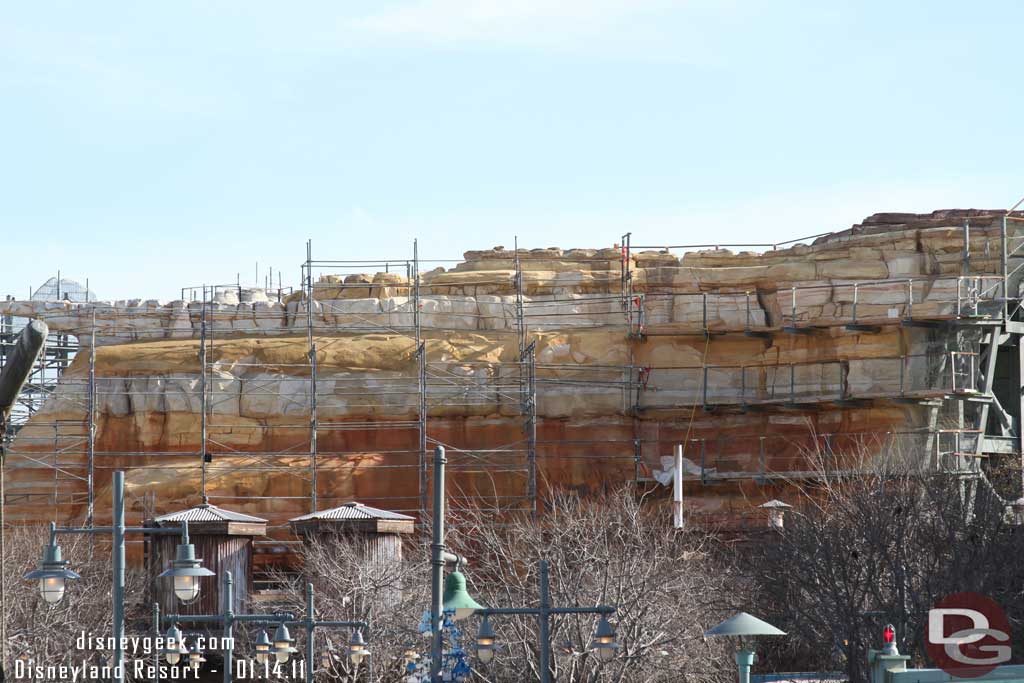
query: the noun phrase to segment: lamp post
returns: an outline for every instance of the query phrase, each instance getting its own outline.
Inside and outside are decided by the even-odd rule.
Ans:
[[[231,572],[225,572],[222,611],[219,615],[166,615],[163,621],[172,623],[172,629],[176,629],[176,622],[217,623],[223,624],[223,638],[225,643],[223,683],[232,683],[234,672],[232,644],[233,625],[237,622],[277,624],[273,638],[268,637],[265,631],[261,632],[255,643],[257,663],[269,664],[272,656],[278,663],[285,664],[296,650],[289,626],[306,629],[306,659],[304,669],[306,683],[314,683],[314,634],[316,628],[351,628],[355,631],[350,642],[349,658],[357,666],[371,654],[362,635],[363,631],[369,633],[368,623],[360,621],[331,621],[315,619],[313,584],[306,585],[306,614],[304,619],[299,620],[291,613],[257,614],[236,614],[233,610],[233,581]]]
[[[484,608],[478,611],[483,617],[477,639],[478,658],[485,663],[491,659],[496,648],[496,639],[488,617],[496,615],[531,615],[537,618],[539,634],[540,677],[542,683],[551,683],[551,662],[550,617],[554,615],[575,614],[599,614],[601,618],[595,631],[590,647],[596,651],[600,660],[604,662],[610,661],[621,646],[617,641],[614,629],[607,620],[607,616],[615,612],[615,608],[605,605],[600,605],[593,607],[552,607],[550,598],[548,561],[538,560],[539,586],[539,606],[535,608]]]
[[[181,600],[184,594],[193,599],[199,595],[199,576],[214,576],[213,572],[200,566],[202,561],[195,558],[194,546],[189,543],[187,521],[179,528],[125,527],[125,512],[124,471],[116,471],[113,475],[112,498],[113,525],[109,527],[58,527],[51,521],[49,545],[45,547],[40,568],[27,573],[24,578],[30,580],[39,580],[41,596],[51,605],[61,601],[65,591],[66,580],[81,578],[78,574],[68,569],[56,540],[58,534],[87,534],[91,535],[110,534],[112,539],[112,553],[113,575],[112,599],[113,615],[112,624],[114,647],[112,659],[114,683],[124,683],[124,647],[125,535],[129,533],[180,535],[183,541],[178,547],[178,558],[169,569],[159,576],[174,579],[176,593]]]
[[[482,607],[467,594],[465,576],[458,570],[465,561],[463,557],[447,552],[445,544],[445,470],[446,460],[444,447],[438,446],[434,450],[433,467],[433,508],[431,558],[432,595],[430,620],[431,630],[431,646],[430,679],[432,683],[441,683],[442,635],[443,615],[446,610],[454,610],[454,620],[461,620],[466,618]],[[445,564],[450,562],[456,563],[456,570],[447,576],[443,577]]]
[[[775,636],[786,635],[786,633],[766,622],[744,612],[741,612],[704,632],[704,637],[735,637],[740,639],[740,648],[736,653],[735,657],[738,668],[738,683],[750,683],[750,671],[756,657],[754,652],[743,647],[743,638],[759,636]]]
[[[606,617],[616,610],[612,607],[603,605],[587,608],[559,608],[551,606],[548,576],[548,563],[544,559],[539,562],[539,580],[540,606],[536,608],[484,608],[467,593],[465,576],[459,571],[466,558],[448,552],[445,545],[445,466],[447,461],[444,447],[436,446],[433,460],[433,508],[431,558],[432,599],[430,615],[431,639],[430,683],[441,683],[443,614],[447,611],[453,612],[453,619],[457,621],[467,618],[477,611],[485,617],[478,638],[478,650],[482,662],[490,661],[496,648],[494,634],[487,617],[493,615],[533,615],[537,616],[540,635],[541,683],[551,683],[550,664],[551,653],[550,632],[550,616],[554,614],[598,614],[602,616],[591,644],[602,661],[609,661],[620,646],[615,640],[615,632]],[[445,563],[456,563],[456,570],[444,577]]]

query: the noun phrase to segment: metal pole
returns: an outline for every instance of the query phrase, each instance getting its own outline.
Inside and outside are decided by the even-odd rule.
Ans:
[[[316,512],[318,508],[317,499],[317,472],[318,464],[317,460],[318,446],[317,440],[318,426],[318,418],[316,389],[317,375],[317,355],[313,319],[314,295],[312,276],[311,240],[307,240],[307,257],[305,266],[306,282],[306,302],[308,354],[310,366],[310,440],[309,444],[311,487],[311,504],[312,512]]]
[[[0,675],[5,675],[7,663],[7,650],[8,652],[6,625],[7,621],[6,556],[6,539],[5,528],[6,522],[5,507],[6,503],[5,480],[5,467],[6,453],[5,438],[6,430],[5,421],[2,413],[0,413]]]
[[[201,400],[201,494],[204,503],[207,503],[206,470],[208,431],[207,365],[207,291],[205,283],[203,289],[203,297],[201,307],[200,352],[201,376],[200,380]]]
[[[705,291],[702,295],[702,320],[703,332],[706,337],[709,333],[708,322],[708,317],[707,294]]]
[[[306,683],[313,683],[314,679],[314,631],[315,627],[314,600],[313,594],[314,588],[312,583],[307,583],[306,588],[306,616],[307,626],[305,680]]]
[[[750,683],[750,673],[751,667],[755,660],[755,652],[747,650],[739,650],[735,656],[738,669],[738,679],[739,683]]]
[[[766,461],[765,436],[761,436],[759,439],[759,459],[761,474],[761,479],[763,483],[765,481],[766,467]]]
[[[433,524],[433,535],[431,547],[432,581],[431,626],[431,666],[430,677],[431,683],[441,683],[443,595],[443,576],[445,544],[444,510],[445,498],[445,468],[446,460],[444,447],[436,446],[434,454]]]
[[[525,372],[525,394],[521,403],[521,407],[526,414],[526,422],[524,426],[527,438],[528,481],[527,486],[531,509],[531,517],[536,517],[538,505],[538,491],[537,478],[538,472],[536,443],[537,439],[536,408],[536,341],[534,340],[526,347],[525,356],[521,358],[520,373],[521,377]]]
[[[523,288],[523,275],[518,246],[518,239],[516,235],[514,242],[514,260],[516,295],[516,309],[520,357],[522,357],[526,347],[526,340],[528,331],[526,327],[525,316],[525,302]],[[629,315],[628,310],[628,302],[626,302],[627,306],[627,316]]]
[[[419,502],[422,518],[426,518],[427,504],[427,481],[428,475],[427,452],[427,406],[426,383],[427,379],[426,368],[426,353],[425,342],[419,340],[417,344],[418,380],[418,457],[419,479]]]
[[[95,370],[96,362],[96,323],[95,308],[92,309],[92,317],[88,381],[88,415],[89,423],[88,428],[87,461],[88,466],[87,477],[87,489],[88,499],[86,523],[86,527],[92,527],[94,523],[95,505],[95,448],[96,426],[96,401],[97,395]]]
[[[676,529],[684,529],[683,508],[683,445],[678,443],[675,447],[674,460],[673,483],[673,527]]]
[[[425,343],[422,338],[421,315],[419,260],[418,255],[418,241],[414,239],[412,268],[413,284],[413,309],[418,368],[418,386],[417,390],[418,408],[418,451],[417,455],[419,504],[421,512],[421,517],[425,519],[427,508],[427,477],[428,473],[427,454],[427,408],[426,385],[426,352]]]
[[[969,218],[965,218],[963,228],[964,242],[963,255],[963,262],[962,266],[964,275],[969,274],[970,270],[971,249],[970,248],[970,223]]]
[[[125,517],[124,471],[116,471],[113,475],[113,527],[112,531],[113,559],[113,635],[114,639],[113,666],[113,683],[124,683],[124,650],[123,646],[124,628],[125,553]]]
[[[153,681],[159,683],[161,678],[160,673],[160,648],[153,647]],[[153,602],[153,622],[155,638],[159,639],[161,635],[160,628],[160,607],[158,602]]]
[[[1001,253],[1002,299],[1003,297],[1002,308],[1002,317],[1005,322],[1008,312],[1008,277],[1007,266],[1008,262],[1007,245],[1007,216],[1003,215],[1001,222],[1001,231],[1000,235]]]
[[[224,577],[223,612],[223,634],[225,641],[223,652],[224,667],[223,678],[224,683],[231,683],[233,679],[233,642],[232,644],[234,615],[233,608],[233,579],[231,571],[225,571]]]
[[[540,677],[541,683],[551,683],[550,658],[550,647],[549,618],[551,605],[549,589],[548,563],[545,559],[538,562],[539,574],[540,604],[538,614],[539,633],[540,641],[539,645],[540,657]]]

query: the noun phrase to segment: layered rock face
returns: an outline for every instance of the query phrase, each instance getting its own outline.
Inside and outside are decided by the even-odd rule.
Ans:
[[[271,528],[310,510],[314,479],[319,509],[353,500],[396,510],[417,512],[428,489],[422,443],[448,445],[456,501],[482,501],[506,510],[536,509],[547,486],[587,491],[632,481],[650,486],[676,443],[686,444],[688,506],[691,511],[728,514],[784,493],[787,479],[809,476],[826,456],[834,466],[898,447],[935,458],[944,395],[970,388],[977,339],[944,329],[903,323],[989,316],[999,306],[1001,230],[992,212],[938,212],[926,216],[882,214],[849,231],[762,253],[707,250],[558,249],[469,251],[460,265],[421,273],[323,274],[308,292],[269,295],[261,290],[225,290],[208,302],[123,301],[92,304],[0,302],[0,313],[44,318],[52,329],[76,335],[85,346],[50,401],[19,433],[10,450],[7,468],[7,518],[25,522],[86,515],[90,467],[98,519],[109,514],[105,488],[114,469],[125,467],[137,517],[145,494],[154,494],[157,513],[188,507],[205,492],[218,505],[271,519]]]

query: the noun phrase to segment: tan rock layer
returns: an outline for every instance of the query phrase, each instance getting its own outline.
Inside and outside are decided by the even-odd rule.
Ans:
[[[875,217],[850,231],[764,253],[634,251],[628,256],[634,300],[622,300],[622,249],[519,251],[527,342],[535,342],[538,483],[585,492],[609,485],[648,480],[677,443],[686,443],[690,508],[710,513],[727,512],[780,489],[758,488],[754,474],[810,470],[827,437],[836,464],[892,449],[894,434],[922,460],[932,457],[920,430],[928,428],[927,408],[888,401],[905,389],[930,395],[950,391],[955,339],[944,331],[903,328],[899,321],[912,314],[944,320],[966,305],[982,316],[994,295],[980,274],[996,272],[1000,245],[992,214]],[[128,468],[134,515],[140,515],[142,494],[155,492],[161,513],[198,502],[202,414],[199,330],[204,317],[208,334],[208,491],[215,503],[271,519],[274,526],[309,510],[311,380],[306,324],[312,317],[317,354],[318,494],[321,508],[353,499],[391,509],[415,510],[420,506],[419,365],[412,325],[419,317],[425,349],[428,437],[450,446],[451,486],[462,497],[500,502],[507,509],[526,505],[527,449],[526,391],[531,368],[520,361],[514,252],[499,248],[467,254],[464,264],[423,274],[418,311],[405,274],[328,274],[317,283],[311,312],[300,296],[270,301],[262,290],[221,291],[212,306],[189,302],[126,301],[92,310],[65,303],[0,302],[0,313],[44,315],[53,328],[79,334],[97,322],[96,470],[99,519],[107,515],[104,490],[115,467]],[[23,427],[8,456],[8,515],[19,522],[82,515],[88,414],[87,354],[80,354],[50,401]],[[957,280],[963,264],[964,218],[971,218],[971,281]],[[876,321],[882,329],[874,334],[846,331],[857,298],[856,319]],[[704,337],[710,331],[775,330],[767,339],[731,334]],[[785,334],[780,327],[822,325],[810,334]],[[883,398],[863,405],[836,402],[851,395]],[[728,480],[705,486],[691,471]],[[774,403],[766,412],[741,412],[741,406]],[[703,402],[728,409],[713,415],[702,410]],[[976,350],[976,340],[965,339],[961,349]],[[813,407],[783,405],[798,399]]]

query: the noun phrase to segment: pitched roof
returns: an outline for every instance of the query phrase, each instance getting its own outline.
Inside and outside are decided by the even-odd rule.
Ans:
[[[153,521],[158,523],[167,522],[179,522],[183,521],[194,522],[216,522],[220,521],[237,522],[266,523],[268,520],[237,512],[226,510],[210,504],[202,504],[192,508],[155,517]]]
[[[326,510],[319,511],[291,519],[291,522],[313,520],[384,520],[415,521],[414,517],[391,511],[372,507],[356,502],[349,502],[338,507]]]

